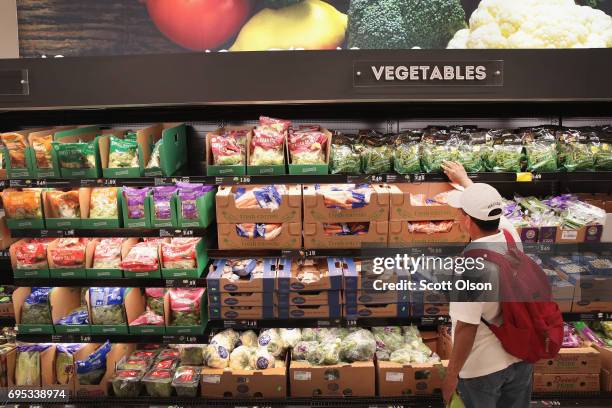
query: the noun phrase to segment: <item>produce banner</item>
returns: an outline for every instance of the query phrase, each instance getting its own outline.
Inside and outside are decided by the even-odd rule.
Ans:
[[[612,0],[300,0],[38,0],[17,0],[20,56],[24,57],[159,54],[200,51],[237,51],[352,49],[413,49],[554,48],[612,48]]]

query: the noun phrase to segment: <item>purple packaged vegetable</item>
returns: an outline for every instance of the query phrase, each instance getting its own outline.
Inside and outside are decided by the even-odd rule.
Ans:
[[[123,193],[127,206],[128,218],[133,219],[141,219],[145,217],[145,201],[150,188],[139,188],[123,187]]]
[[[161,186],[153,188],[153,195],[154,213],[156,219],[171,219],[171,205],[170,203],[173,196],[177,190],[177,186]]]
[[[206,192],[211,190],[212,186],[206,186],[199,184],[185,183],[179,182],[177,184],[179,197],[181,201],[181,215],[183,219],[198,219],[198,214],[196,200]]]

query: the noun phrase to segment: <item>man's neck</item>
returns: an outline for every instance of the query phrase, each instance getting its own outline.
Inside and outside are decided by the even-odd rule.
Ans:
[[[499,229],[494,232],[485,231],[479,230],[473,233],[475,234],[472,237],[471,235],[471,240],[474,241],[478,239],[481,239],[490,236],[496,235],[500,233],[500,231]]]

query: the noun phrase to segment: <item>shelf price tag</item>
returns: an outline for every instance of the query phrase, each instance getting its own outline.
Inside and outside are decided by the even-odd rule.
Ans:
[[[116,186],[117,184],[117,180],[115,179],[104,179],[100,180],[102,185],[107,186]]]
[[[529,172],[518,172],[520,173],[516,173],[516,181],[519,182],[531,182],[534,180],[534,176],[533,173]],[[541,175],[540,178],[541,180]]]
[[[232,179],[233,182],[237,184],[247,184],[251,183],[251,177],[247,176],[237,176]]]
[[[383,182],[383,178],[385,178],[381,175],[372,175],[370,181],[373,183],[379,183]]]
[[[425,180],[425,174],[414,174],[412,180],[412,182],[424,182]]]
[[[79,342],[82,343],[88,343],[92,342],[92,337],[88,335],[81,335],[80,338]]]
[[[388,174],[386,177],[386,182],[389,183],[393,183],[397,181],[400,176],[398,175],[392,174]]]

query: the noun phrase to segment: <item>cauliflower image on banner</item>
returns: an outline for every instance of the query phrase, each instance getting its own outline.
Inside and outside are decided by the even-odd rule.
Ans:
[[[612,48],[612,18],[602,11],[586,6],[579,6],[572,0],[482,0],[478,7],[472,14],[469,20],[469,28],[457,31],[447,48],[461,49],[512,48],[520,49],[547,48]]]

